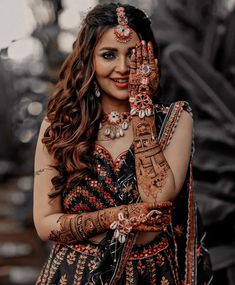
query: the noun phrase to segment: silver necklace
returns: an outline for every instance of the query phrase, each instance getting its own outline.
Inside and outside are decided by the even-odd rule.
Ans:
[[[99,128],[100,129],[104,128],[104,135],[112,139],[118,138],[124,136],[124,132],[128,129],[131,119],[130,112],[123,112],[111,111],[113,112],[105,113],[100,123]]]

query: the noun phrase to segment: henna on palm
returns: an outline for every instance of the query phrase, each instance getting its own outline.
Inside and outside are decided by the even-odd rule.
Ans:
[[[133,127],[135,152],[136,172],[139,189],[145,196],[154,198],[156,200],[158,193],[162,191],[166,183],[170,168],[163,154],[160,146],[156,139],[156,131],[155,120],[153,112],[153,105],[151,99],[156,91],[159,83],[159,77],[157,65],[154,57],[153,48],[149,42],[147,46],[144,42],[137,44],[135,53],[134,51],[131,58],[131,66],[129,84],[129,90],[131,110],[131,114],[133,117],[132,123]]]

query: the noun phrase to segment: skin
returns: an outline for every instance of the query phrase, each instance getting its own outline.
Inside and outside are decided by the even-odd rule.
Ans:
[[[114,33],[114,29],[110,29],[106,31],[94,50],[94,54],[93,63],[95,70],[96,79],[98,83],[102,90],[102,95],[101,97],[103,109],[106,113],[115,110],[120,111],[128,111],[130,108],[128,100],[129,98],[128,83],[130,68],[131,53],[139,39],[137,35],[134,31],[131,40],[124,44],[116,41]],[[126,85],[120,86],[121,87],[116,86],[114,80],[118,78],[126,79]]]
[[[135,48],[136,44],[139,40],[137,34],[133,31],[131,40],[124,44],[117,41],[114,34],[114,28],[107,30],[98,43],[94,51],[93,62],[95,70],[95,75],[99,86],[102,91],[101,99],[103,110],[106,112],[116,111],[121,112],[130,110],[129,99],[128,84],[130,69],[131,51]],[[103,140],[101,133],[98,134],[98,139],[97,143],[106,148],[109,152],[114,161],[123,152],[127,151],[132,143],[133,139],[133,134],[131,126],[125,132],[125,136],[117,140]],[[126,86],[117,86],[113,80],[119,78],[126,79]]]
[[[117,42],[112,28],[104,34],[94,50],[93,62],[96,78],[99,85],[102,90],[101,102],[104,111],[109,112],[114,110],[120,112],[130,110],[128,86],[114,84],[113,78],[125,78],[129,80],[131,57],[131,51],[139,40],[135,32],[134,32],[131,40],[126,43]],[[34,221],[39,236],[44,240],[48,240],[51,233],[61,231],[61,226],[58,221],[63,214],[60,197],[55,198],[52,204],[48,196],[52,188],[51,179],[57,174],[55,170],[50,167],[53,161],[41,141],[48,124],[44,119],[39,134],[35,157],[35,167],[34,196]],[[191,150],[192,138],[192,128],[193,124],[190,116],[187,112],[183,111],[173,136],[170,143],[162,153],[169,167],[169,173],[162,189],[157,198],[151,196],[146,198],[142,195],[143,202],[149,202],[173,200],[178,194],[185,178]],[[99,132],[97,144],[98,143],[107,149],[114,160],[124,151],[126,151],[132,143],[134,135],[132,125],[125,133],[124,137],[113,140],[102,140]],[[142,233],[137,241],[138,244],[142,244],[147,243],[155,237],[146,233]],[[103,238],[103,234],[92,237],[91,240],[98,242]],[[108,52],[105,57],[103,52]]]

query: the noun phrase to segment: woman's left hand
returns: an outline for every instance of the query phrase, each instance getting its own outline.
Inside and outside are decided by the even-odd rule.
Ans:
[[[157,59],[154,58],[153,46],[150,42],[146,45],[147,44],[144,41],[137,43],[136,48],[133,52],[131,58],[130,70],[129,81],[129,98],[131,109],[131,115],[139,115],[139,117],[149,116],[152,109],[152,101],[151,99],[156,92],[159,85],[159,76],[157,64]]]

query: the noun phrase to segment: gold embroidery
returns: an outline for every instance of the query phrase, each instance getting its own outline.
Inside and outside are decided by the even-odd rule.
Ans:
[[[131,261],[127,261],[126,266],[126,285],[132,285],[136,284],[134,282],[134,280],[133,265]]]
[[[62,247],[58,253],[57,253],[53,259],[51,266],[51,268],[49,270],[49,274],[48,279],[46,284],[51,284],[53,278],[55,274],[62,262],[68,250],[68,248],[66,247]]]
[[[137,265],[137,269],[140,274],[143,275],[146,269],[146,267],[142,262],[140,258]]]
[[[181,115],[183,110],[183,105],[184,107],[185,103],[184,101],[179,101],[175,103],[175,104],[168,120],[165,127],[164,126],[164,130],[163,134],[160,139],[159,142],[161,145],[163,150],[169,144],[172,137],[177,126],[177,124]]]
[[[82,279],[84,270],[87,257],[86,255],[81,255],[78,261],[76,271],[74,277],[74,281],[73,285],[81,284]]]
[[[67,285],[67,277],[65,273],[60,279],[59,284],[60,285]]]
[[[163,276],[161,280],[161,285],[169,285],[169,283],[168,279],[167,279]]]
[[[155,260],[154,258],[151,258],[147,259],[147,260],[149,271],[149,273],[150,277],[149,275],[150,280],[149,281],[149,285],[153,285],[157,284],[157,280],[156,265]]]
[[[74,263],[76,259],[76,255],[75,251],[71,252],[67,255],[67,263],[70,265]]]
[[[165,260],[164,256],[159,253],[156,257],[155,262],[158,266],[163,266],[165,262]]]
[[[55,250],[55,245],[54,245],[50,253],[50,255],[47,262],[42,269],[42,270],[38,278],[37,277],[36,285],[40,284],[41,285],[45,285],[48,277],[49,275],[49,270],[51,266],[52,260],[53,255]]]
[[[161,251],[167,249],[169,245],[168,240],[165,238],[163,238],[160,242],[152,244],[147,245],[138,249],[132,251],[129,259],[132,260],[137,259],[141,259],[155,256],[156,255]]]

